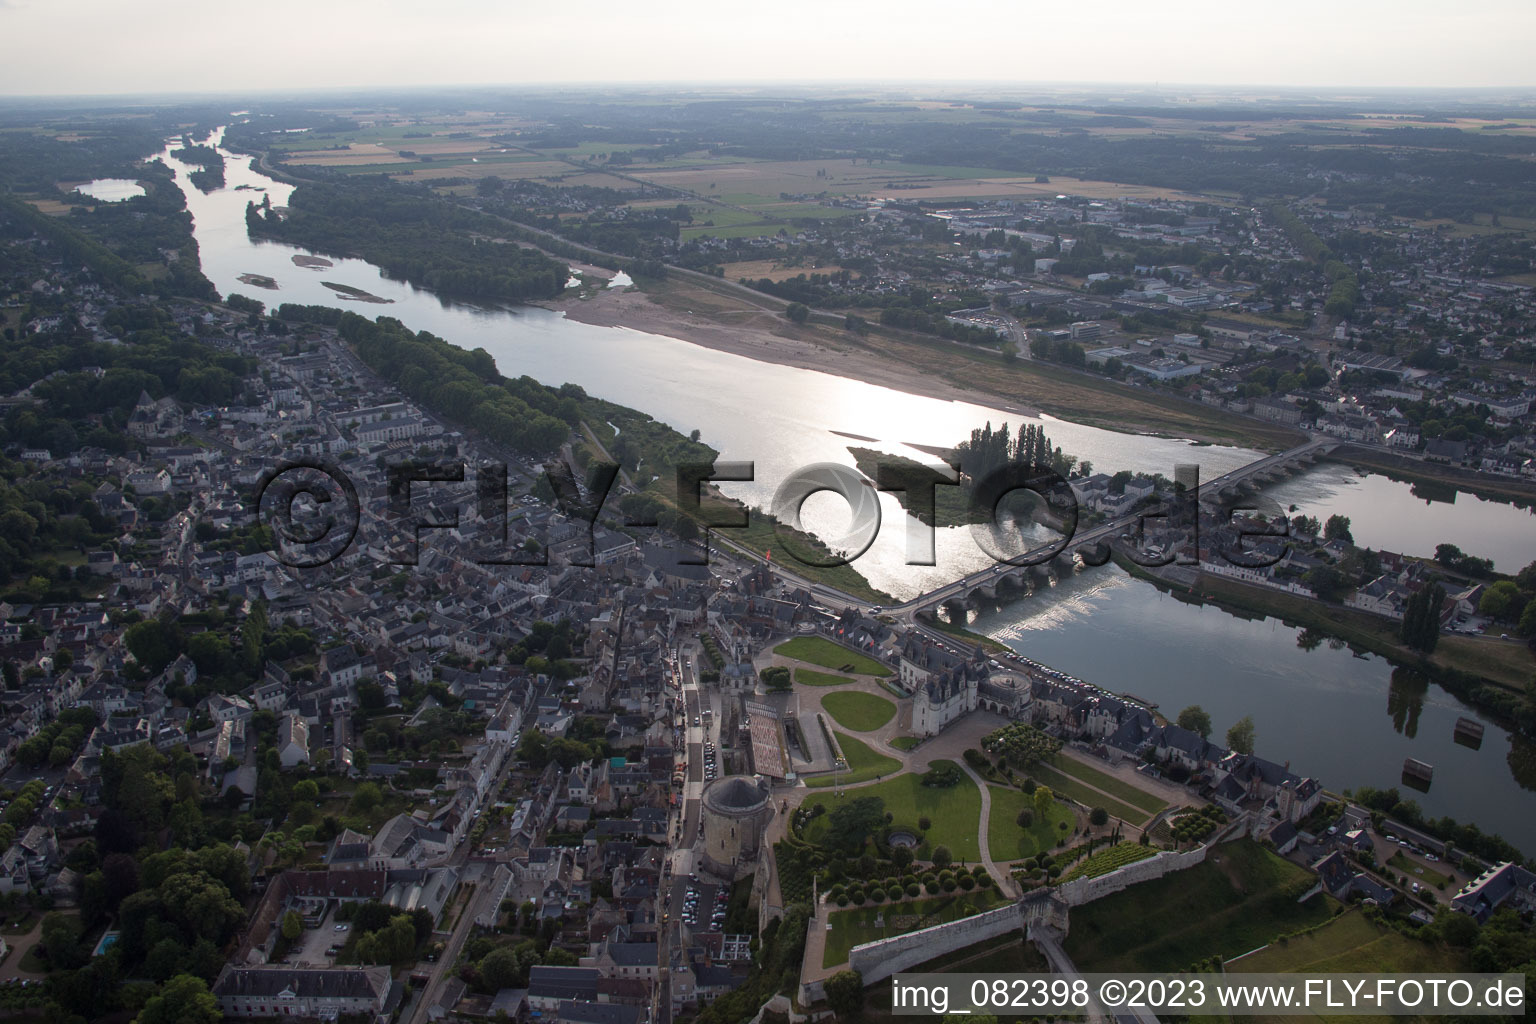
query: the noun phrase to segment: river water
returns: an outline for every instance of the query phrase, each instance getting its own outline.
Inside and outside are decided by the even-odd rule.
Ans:
[[[1484,499],[1452,487],[1425,487],[1331,463],[1323,463],[1303,474],[1266,489],[1265,496],[1292,515],[1305,514],[1324,522],[1334,513],[1350,518],[1353,539],[1359,545],[1415,556],[1432,557],[1438,544],[1453,543],[1467,554],[1492,559],[1498,571],[1513,574],[1536,558],[1536,511],[1513,504]]]
[[[694,429],[727,460],[755,462],[755,481],[724,485],[725,492],[760,507],[770,506],[775,489],[797,470],[819,462],[854,463],[847,446],[865,446],[933,463],[934,459],[908,445],[951,446],[985,423],[1045,423],[1052,442],[1105,472],[1127,469],[1173,475],[1176,463],[1198,463],[1203,479],[1218,476],[1260,457],[1253,450],[1118,433],[1050,418],[1031,418],[982,405],[928,398],[825,373],[762,362],[641,331],[582,324],[543,308],[492,309],[443,301],[404,282],[390,280],[366,261],[331,258],[334,266],[308,269],[291,261],[306,250],[247,237],[245,206],[269,194],[273,206],[285,205],[292,188],[249,168],[250,158],[226,151],[226,187],[206,194],[184,182],[190,167],[170,156],[170,147],[160,156],[177,174],[193,217],[203,271],[223,294],[238,292],[275,306],[283,302],[343,306],[369,317],[388,315],[468,349],[485,347],[506,376],[529,375],[547,384],[575,383],[594,395],[639,409],[685,433]],[[883,525],[872,548],[853,564],[875,586],[903,600],[986,565],[990,560],[964,528],[937,530],[935,566],[907,566],[906,531],[911,523],[892,494],[881,495]],[[848,532],[848,506],[831,494],[817,494],[804,505],[804,525],[827,539]],[[392,301],[388,304],[347,301],[321,282],[346,285]],[[274,279],[276,291],[240,281],[242,274]]]
[[[1245,619],[1212,606],[1191,605],[1111,565],[1080,573],[1049,590],[978,618],[972,626],[1035,660],[1107,688],[1155,702],[1170,719],[1186,706],[1199,703],[1211,716],[1217,743],[1239,718],[1251,714],[1256,724],[1256,754],[1290,764],[1298,774],[1314,776],[1331,789],[1396,786],[1433,816],[1448,815],[1502,835],[1526,851],[1536,850],[1536,751],[1439,688],[1375,655],[1356,656],[1348,648],[1324,642],[1305,650],[1303,631],[1272,618]],[[1414,792],[1401,784],[1402,763],[1409,755],[1436,766],[1429,793]],[[1461,715],[1479,719],[1488,725],[1481,749],[1472,750],[1453,741],[1454,723]]]
[[[1025,417],[995,407],[921,397],[824,373],[766,363],[635,330],[584,325],[542,308],[496,309],[444,302],[359,260],[334,259],[331,268],[307,269],[291,262],[305,250],[247,238],[245,205],[269,193],[273,205],[284,205],[292,188],[249,169],[249,158],[226,151],[226,187],[206,194],[184,182],[189,168],[165,153],[160,157],[176,172],[193,215],[203,270],[222,293],[239,292],[275,304],[289,302],[343,306],[367,316],[388,315],[466,348],[485,347],[505,374],[580,385],[589,393],[642,410],[684,432],[695,429],[728,460],[754,460],[756,481],[726,485],[729,494],[766,506],[778,485],[797,469],[823,460],[852,465],[850,443],[924,459],[910,444],[951,446],[983,422],[1019,424]],[[1481,751],[1452,743],[1451,726],[1466,710],[1437,688],[1424,686],[1377,657],[1356,658],[1346,649],[1298,647],[1298,631],[1273,620],[1251,621],[1181,602],[1106,566],[980,619],[975,625],[1033,658],[1088,680],[1156,702],[1168,713],[1195,702],[1211,713],[1219,733],[1245,713],[1257,722],[1258,751],[1336,788],[1398,785],[1403,756],[1414,756],[1437,765],[1431,792],[1413,795],[1431,814],[1451,814],[1536,851],[1536,801],[1511,769],[1531,759],[1491,722]],[[1453,523],[1394,482],[1327,465],[1271,490],[1273,499],[1321,518],[1336,511],[1351,516],[1357,542],[1421,554],[1446,540],[1496,560],[1501,569],[1524,564],[1529,513],[1459,495]],[[1123,434],[1043,417],[1054,443],[1106,472],[1128,469],[1171,474],[1176,463],[1196,462],[1207,480],[1257,458],[1250,450]],[[871,550],[854,564],[874,585],[903,599],[984,566],[988,560],[963,529],[938,530],[935,567],[907,566],[904,532],[911,522],[889,494],[880,496],[885,524]],[[839,499],[821,494],[805,504],[805,525],[825,537],[843,533],[849,520]],[[320,282],[341,283],[393,301],[388,305],[348,302]],[[276,291],[239,282],[244,273],[273,278]]]

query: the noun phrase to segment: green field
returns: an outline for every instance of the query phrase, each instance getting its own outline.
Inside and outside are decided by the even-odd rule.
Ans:
[[[901,767],[900,761],[875,751],[864,742],[846,733],[837,732],[836,737],[850,771],[805,780],[807,786],[813,788],[829,787],[839,783],[845,785],[872,780],[899,771]]]
[[[1044,764],[1038,764],[1028,768],[1028,774],[1038,782],[1048,786],[1055,792],[1065,795],[1088,807],[1104,807],[1109,814],[1140,826],[1152,816],[1137,808],[1096,791],[1085,784]]]
[[[1231,970],[1246,973],[1345,972],[1357,973],[1458,971],[1466,968],[1462,958],[1450,948],[1418,941],[1385,926],[1373,923],[1357,910],[1352,909],[1305,935],[1274,944],[1250,956],[1243,957],[1230,966]]]
[[[774,653],[783,657],[831,669],[884,677],[892,673],[889,669],[875,660],[848,650],[822,637],[796,637],[781,644],[774,649]]]
[[[826,694],[822,699],[822,707],[844,728],[862,732],[871,732],[881,728],[893,718],[897,710],[895,704],[885,698],[857,690],[848,690]]]
[[[1050,765],[1057,770],[1153,815],[1167,806],[1166,801],[1151,793],[1075,759],[1058,754],[1049,761]]]
[[[1076,816],[1070,808],[1058,801],[1045,820],[1037,820],[1027,829],[1021,829],[1016,822],[1019,812],[1027,807],[1033,809],[1033,798],[1016,788],[991,785],[989,789],[991,803],[988,821],[988,843],[990,855],[994,861],[1004,862],[1024,859],[1055,847],[1059,839],[1069,835]],[[1069,825],[1066,831],[1058,827],[1063,821]]]
[[[794,681],[800,684],[821,687],[829,687],[843,685],[853,681],[850,677],[798,667],[794,671]]]
[[[1420,865],[1410,860],[1399,850],[1387,861],[1387,866],[1397,872],[1421,884],[1436,887],[1449,884],[1452,878],[1448,875]]]
[[[846,791],[841,798],[824,792],[808,797],[802,806],[824,805],[830,812],[840,801],[858,797],[880,797],[884,802],[886,811],[892,814],[894,825],[918,831],[919,818],[927,816],[932,824],[916,852],[919,859],[929,859],[934,845],[947,845],[957,861],[975,863],[980,857],[977,829],[979,823],[981,798],[976,785],[966,776],[957,786],[944,788],[922,786],[921,774],[905,773],[882,782]],[[814,843],[826,822],[823,816],[812,821],[806,831],[806,838]]]
[[[847,961],[849,951],[856,945],[971,916],[1000,904],[1007,899],[992,889],[978,889],[970,893],[834,911],[830,914],[822,967],[830,967]],[[876,917],[883,917],[884,927],[875,927]]]
[[[1337,903],[1320,893],[1299,904],[1296,899],[1315,882],[1311,873],[1278,857],[1248,839],[1216,847],[1202,864],[1133,886],[1121,892],[1073,909],[1066,951],[1084,971],[1157,971],[1183,969],[1195,961],[1215,955],[1231,958],[1267,944],[1278,936],[1327,921]]]

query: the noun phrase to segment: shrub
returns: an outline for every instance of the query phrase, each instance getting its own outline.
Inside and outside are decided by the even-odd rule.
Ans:
[[[933,826],[930,818],[926,816],[921,816],[918,821],[918,826],[921,831],[926,832]]]
[[[941,884],[936,880],[926,881],[924,887],[925,891],[930,895],[938,895],[942,890]]]
[[[878,888],[873,888],[868,895],[869,900],[877,904],[884,902],[886,897],[884,891]]]
[[[954,891],[956,887],[956,881],[952,878],[941,881],[941,887],[945,893],[950,893]]]
[[[976,884],[983,889],[990,889],[994,884],[994,880],[990,875],[984,874],[976,878]]]
[[[1028,828],[1032,826],[1034,818],[1032,810],[1026,808],[1020,811],[1016,818],[1016,824],[1021,828]]]
[[[904,896],[904,891],[902,887],[898,885],[892,885],[887,888],[886,893],[887,897],[893,901],[899,900]]]
[[[919,896],[921,892],[921,888],[915,881],[904,886],[904,891],[907,896],[915,898]]]
[[[1108,813],[1106,809],[1102,807],[1094,807],[1091,811],[1089,817],[1090,823],[1095,826],[1102,826],[1106,824],[1108,820]]]
[[[967,874],[962,876],[958,879],[958,883],[959,888],[965,891],[969,891],[975,888],[976,884],[976,879],[971,875]]]

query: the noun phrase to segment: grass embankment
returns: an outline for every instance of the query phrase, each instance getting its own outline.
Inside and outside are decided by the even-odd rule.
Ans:
[[[997,862],[1021,860],[1055,848],[1059,840],[1069,835],[1076,817],[1072,809],[1058,801],[1053,802],[1050,813],[1043,818],[1036,813],[1030,827],[1022,828],[1017,823],[1019,813],[1026,809],[1034,810],[1034,799],[1017,788],[991,785],[989,791],[991,803],[988,819],[988,844],[990,857]]]
[[[855,682],[851,677],[809,669],[797,667],[794,671],[793,677],[796,684],[820,687],[833,687]]]
[[[848,785],[874,780],[898,771],[903,767],[900,761],[877,752],[861,740],[846,733],[836,732],[836,738],[849,770],[844,772],[807,779],[806,783],[809,788],[827,788],[837,784]]]
[[[976,863],[980,858],[977,830],[980,818],[981,796],[975,784],[966,776],[953,787],[925,787],[920,774],[905,773],[878,783],[848,791],[841,797],[824,793],[809,797],[802,806],[823,805],[830,811],[842,800],[878,796],[892,817],[892,827],[907,829],[922,838],[915,852],[919,860],[930,860],[934,846],[946,845],[957,862]],[[825,815],[807,825],[806,839],[815,842],[825,825]],[[929,818],[932,826],[924,833],[919,827],[919,819]],[[839,743],[847,742],[839,733]],[[953,763],[938,760],[935,764]]]
[[[1149,820],[1151,814],[1090,787],[1077,779],[1042,763],[1030,767],[1027,774],[1036,781],[1051,788],[1053,792],[1061,794],[1089,808],[1102,807],[1112,816],[1138,826]]]
[[[922,624],[931,629],[957,638],[971,644],[980,644],[988,653],[1014,654],[1013,649],[1001,642],[958,625],[949,623],[934,616],[925,614],[920,617]]]
[[[1007,900],[994,889],[979,889],[966,894],[928,898],[889,904],[834,911],[828,918],[830,928],[827,933],[822,967],[830,967],[846,962],[850,950],[857,945],[971,916],[997,906]],[[883,919],[883,926],[875,926],[876,917]]]
[[[1257,953],[1242,957],[1229,966],[1231,970],[1246,973],[1390,973],[1456,971],[1465,969],[1464,958],[1451,948],[1414,940],[1389,927],[1372,922],[1357,909],[1351,909],[1306,934],[1272,944]]]
[[[1435,651],[1427,660],[1401,643],[1397,624],[1366,612],[1203,573],[1196,591],[1152,574],[1116,554],[1114,561],[1129,573],[1165,589],[1191,595],[1218,606],[1281,619],[1287,624],[1312,629],[1404,666],[1420,670],[1460,695],[1466,684],[1454,678],[1458,675],[1471,675],[1508,690],[1522,694],[1536,669],[1536,659],[1524,644],[1490,638],[1442,635]]]
[[[1116,777],[1068,756],[1058,754],[1049,759],[1050,766],[1120,800],[1153,814],[1167,806],[1167,802],[1160,797]]]
[[[823,637],[807,636],[790,639],[774,648],[774,654],[790,659],[845,672],[883,677],[891,674],[891,670],[876,660],[849,650]]]
[[[856,690],[830,693],[821,698],[822,707],[837,723],[845,728],[860,732],[870,732],[878,730],[893,718],[897,710],[895,704],[882,697]]]
[[[1309,872],[1272,854],[1249,839],[1217,846],[1203,863],[1135,886],[1072,910],[1066,951],[1084,971],[1173,971],[1214,955],[1230,958],[1267,944],[1276,938],[1326,921],[1333,913],[1334,901],[1320,893],[1299,904],[1296,899],[1316,881]]]

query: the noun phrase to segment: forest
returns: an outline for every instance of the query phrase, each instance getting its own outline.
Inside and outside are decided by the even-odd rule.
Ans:
[[[390,276],[445,296],[476,300],[515,302],[553,298],[563,292],[570,273],[567,266],[535,249],[497,240],[508,234],[505,226],[494,218],[447,203],[424,192],[383,180],[355,179],[344,185],[322,183],[301,185],[291,194],[286,215],[274,213],[267,204],[247,206],[247,226],[252,236],[270,238],[329,255],[361,257],[380,267]]]

